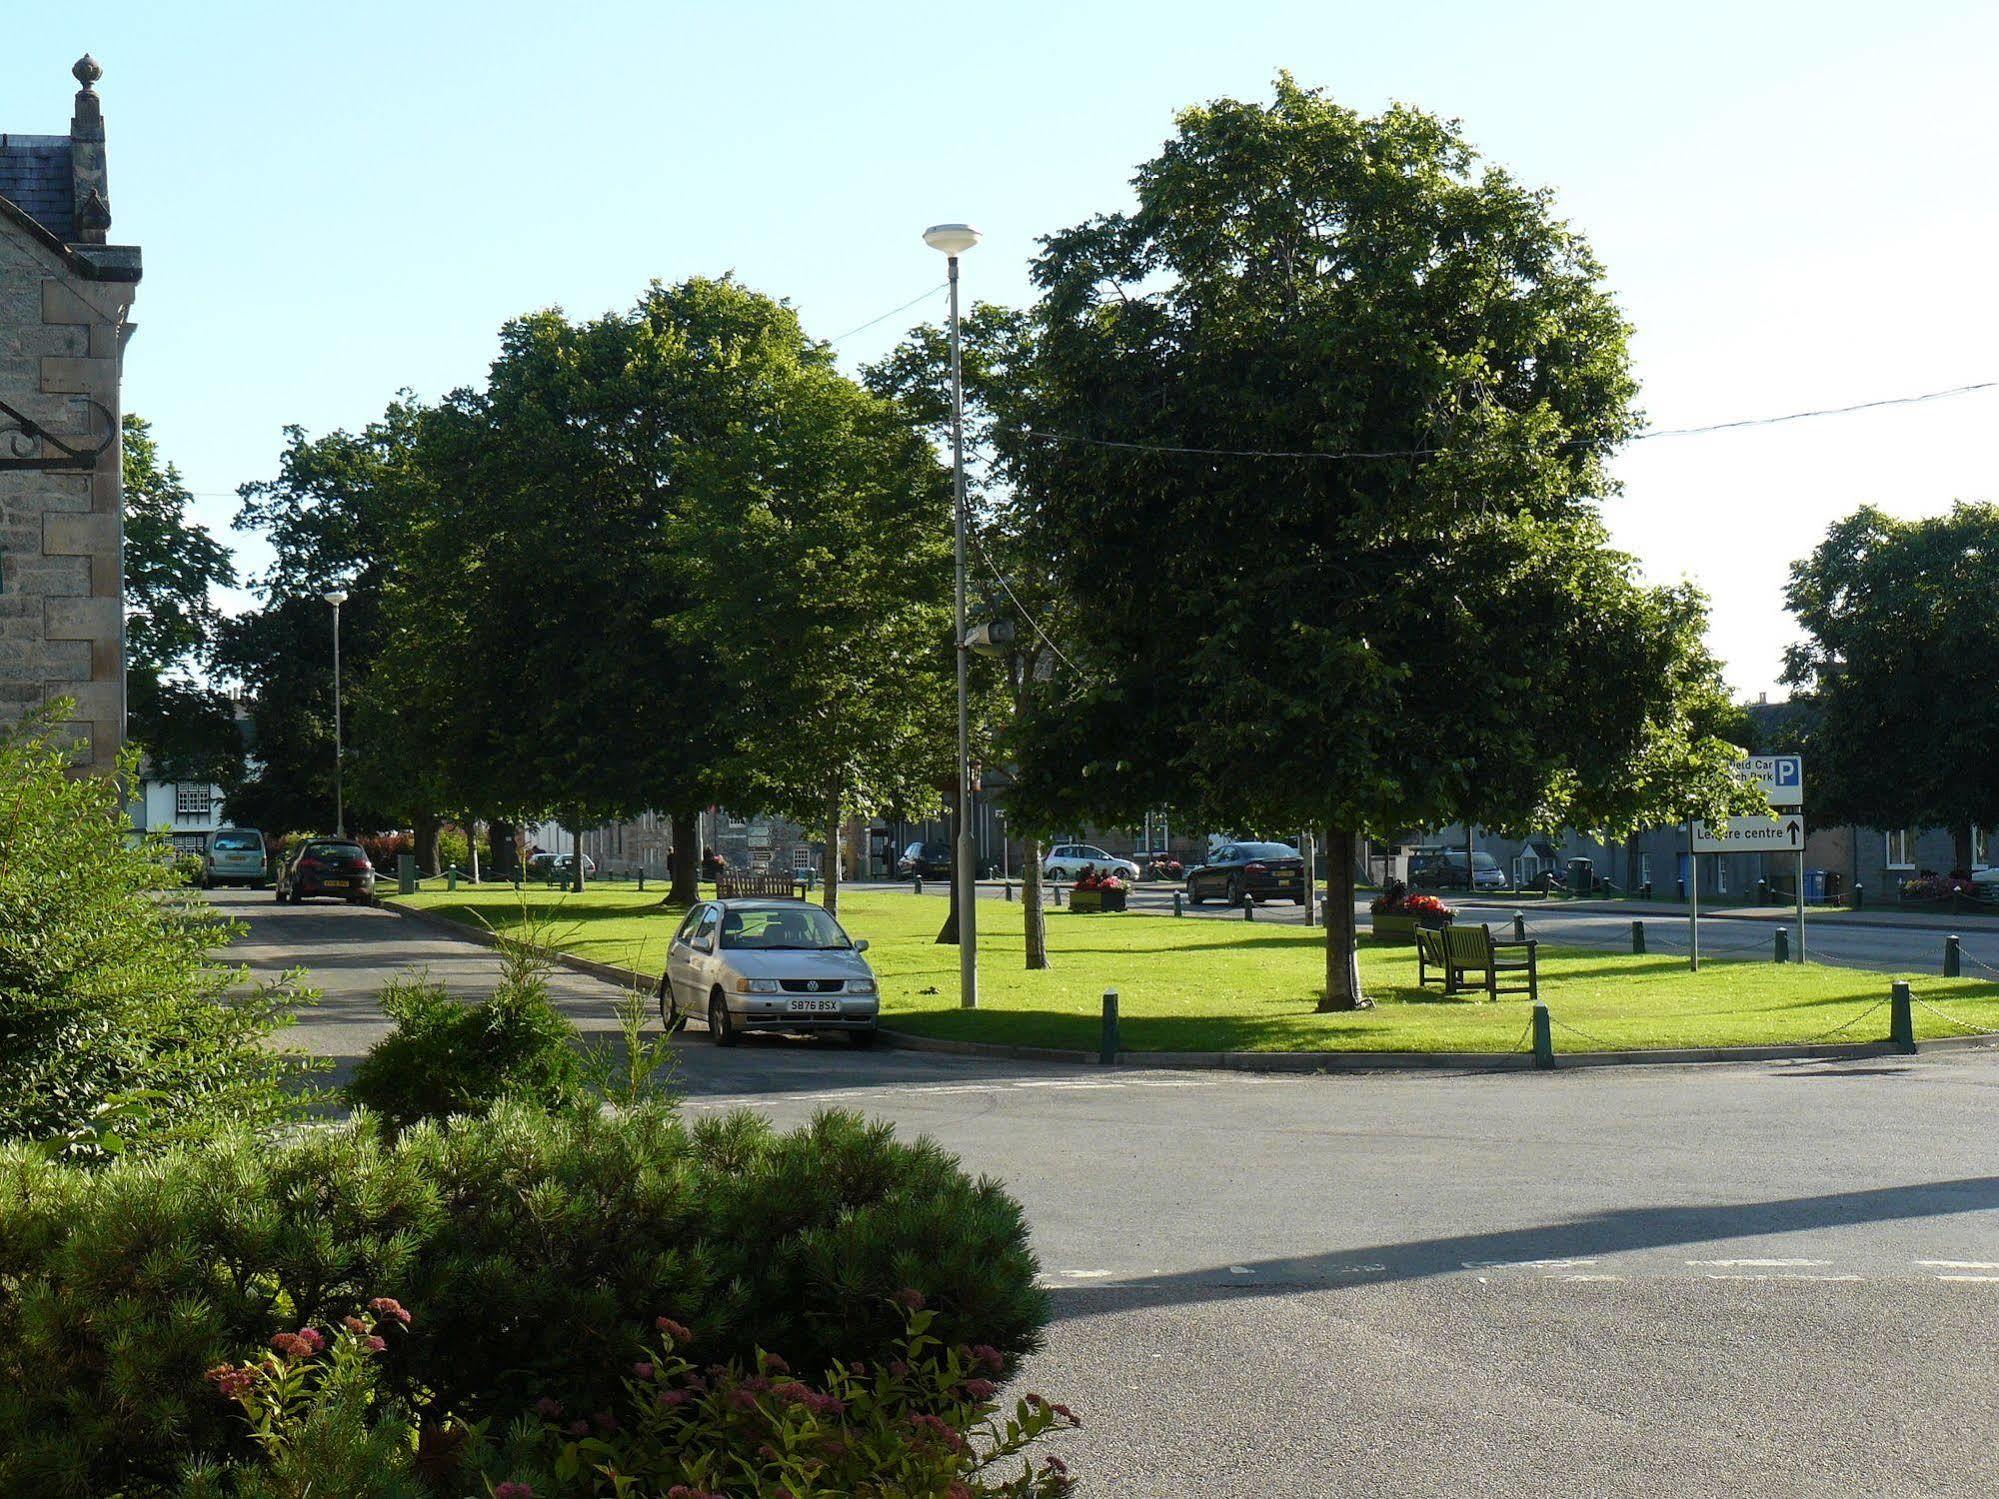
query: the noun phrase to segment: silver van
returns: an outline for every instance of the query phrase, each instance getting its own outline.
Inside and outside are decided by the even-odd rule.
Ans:
[[[262,889],[269,877],[264,837],[259,830],[230,827],[218,830],[210,838],[202,860],[201,885],[205,888],[234,883]]]

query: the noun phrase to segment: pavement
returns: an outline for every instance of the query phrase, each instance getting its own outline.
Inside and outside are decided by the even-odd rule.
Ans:
[[[754,1037],[724,1052],[692,1030],[676,1049],[676,1080],[690,1114],[749,1107],[783,1125],[848,1106],[938,1139],[975,1171],[1000,1176],[1025,1205],[1057,1316],[1024,1384],[1075,1405],[1087,1425],[1055,1446],[1086,1475],[1085,1493],[1125,1496],[1427,1495],[1991,1495],[1999,1485],[1999,1050],[1887,1059],[1485,1075],[1243,1076],[983,1061]],[[414,960],[459,993],[490,983],[492,954],[387,912],[220,897],[252,930],[238,954],[261,972],[301,962],[330,990],[328,1004],[296,1033],[306,1045],[346,1057],[383,1027],[366,1013],[373,986]],[[583,1024],[605,1026],[613,990],[581,975],[557,975],[558,1002]]]

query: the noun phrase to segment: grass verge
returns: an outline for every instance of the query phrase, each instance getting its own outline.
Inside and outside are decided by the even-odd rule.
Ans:
[[[957,949],[934,945],[945,902],[898,892],[849,892],[841,897],[842,924],[871,943],[869,957],[881,979],[886,1023],[925,1036],[1094,1051],[1102,992],[1120,992],[1123,1046],[1140,1051],[1511,1051],[1521,1047],[1530,1007],[1522,995],[1493,1003],[1443,996],[1417,985],[1414,949],[1362,941],[1361,974],[1377,1007],[1360,1013],[1316,1014],[1324,979],[1323,933],[1302,928],[1214,919],[1048,912],[1050,970],[1026,972],[1020,905],[981,900],[981,1008],[967,1012],[957,1005]],[[1887,1036],[1887,1007],[1855,1020],[1889,995],[1889,974],[1763,961],[1710,961],[1695,975],[1673,956],[1637,956],[1542,946],[1541,993],[1556,1020],[1556,1050],[1631,1049],[1878,1040]],[[526,911],[570,928],[569,952],[656,974],[681,913],[626,886],[573,895],[528,891]],[[1999,1027],[1999,983],[1907,974],[1918,997],[1944,1012],[1915,1007],[1917,1035],[1928,1039]],[[523,918],[522,896],[506,888],[425,892],[392,900],[460,921],[505,929]]]

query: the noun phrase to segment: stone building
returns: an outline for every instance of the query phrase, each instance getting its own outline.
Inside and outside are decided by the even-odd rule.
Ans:
[[[104,126],[94,85],[102,69],[87,55],[72,70],[80,85],[67,135],[0,134],[0,729],[59,699],[71,699],[79,765],[102,770],[113,762],[124,733],[121,451],[119,443],[122,356],[132,328],[128,316],[141,270],[137,247],[110,245]]]

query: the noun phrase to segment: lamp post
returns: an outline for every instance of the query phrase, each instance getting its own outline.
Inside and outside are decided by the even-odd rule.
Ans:
[[[950,344],[952,383],[952,424],[955,560],[955,637],[957,648],[958,788],[958,838],[955,856],[958,942],[960,947],[961,1007],[977,1008],[975,848],[970,760],[966,578],[967,521],[964,474],[963,395],[959,313],[959,256],[977,244],[981,233],[968,223],[947,223],[928,227],[923,236],[925,243],[948,257]]]
[[[336,777],[336,833],[344,837],[344,765],[340,657],[340,609],[349,596],[345,590],[335,588],[322,596],[333,609],[334,682]]]

